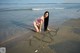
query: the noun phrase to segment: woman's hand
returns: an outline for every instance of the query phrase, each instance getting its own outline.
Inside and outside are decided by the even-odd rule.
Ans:
[[[47,30],[47,31],[51,31],[48,27]]]

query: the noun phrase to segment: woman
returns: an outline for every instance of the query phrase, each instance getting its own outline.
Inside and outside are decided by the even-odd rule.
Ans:
[[[48,28],[49,16],[49,12],[47,10],[44,14],[44,15],[37,19],[33,22],[35,29],[36,32],[41,32],[41,28],[43,23],[44,23],[44,31],[50,30]]]

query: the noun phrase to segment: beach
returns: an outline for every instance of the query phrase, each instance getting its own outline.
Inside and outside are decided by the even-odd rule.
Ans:
[[[0,27],[1,28],[3,29],[0,29],[0,47],[6,47],[7,51],[7,53],[18,53],[16,52],[23,53],[35,53],[36,50],[38,50],[37,53],[54,53],[52,52],[57,53],[77,53],[75,52],[80,53],[80,49],[79,51],[80,45],[80,18],[77,19],[71,19],[65,22],[60,26],[58,31],[56,35],[54,37],[54,33],[56,32],[49,32],[51,33],[47,32],[37,33],[32,30],[33,28],[33,27],[26,24],[13,21],[12,21],[15,26],[10,25],[2,24],[7,26],[4,26]],[[54,29],[53,27],[55,26],[50,26],[50,27],[53,31]],[[52,41],[51,42],[51,38],[48,36],[51,36],[52,37]],[[3,27],[8,27],[9,26],[9,28],[5,28]],[[14,27],[16,28],[13,28]]]
[[[48,32],[50,31],[45,32],[44,33],[43,28],[42,26],[42,31],[41,33],[37,33],[34,31],[33,22],[34,20],[42,15],[43,15],[43,13],[47,10],[8,10],[0,11],[0,47],[5,47],[6,49],[6,53],[80,53],[80,48],[79,50],[80,46],[80,13],[79,9],[60,9],[62,8],[58,9],[48,10],[50,12],[49,27],[52,31]],[[53,31],[56,29],[58,31]]]

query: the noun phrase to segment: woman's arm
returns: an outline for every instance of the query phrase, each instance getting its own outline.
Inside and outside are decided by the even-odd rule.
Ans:
[[[42,18],[40,25],[40,31],[41,33],[41,29],[44,21],[44,17],[42,15],[41,20]]]
[[[41,20],[40,27],[40,33],[41,31],[41,30],[43,22]]]

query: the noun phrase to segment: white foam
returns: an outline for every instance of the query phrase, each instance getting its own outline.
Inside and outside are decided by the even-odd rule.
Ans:
[[[50,10],[54,8],[52,8],[32,8],[32,10]]]
[[[54,8],[57,9],[65,9],[63,8]]]

